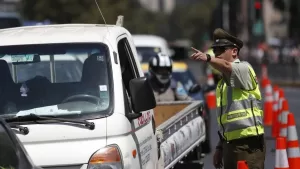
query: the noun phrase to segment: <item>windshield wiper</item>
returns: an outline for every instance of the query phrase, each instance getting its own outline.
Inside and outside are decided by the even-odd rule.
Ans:
[[[29,129],[26,127],[21,126],[14,123],[9,123],[9,124],[11,128],[15,128],[19,129],[20,132],[26,135],[29,133]]]
[[[95,125],[93,122],[89,122],[85,120],[75,120],[71,119],[61,118],[54,116],[49,116],[33,114],[28,114],[30,115],[19,116],[7,118],[4,120],[8,123],[21,122],[31,121],[46,120],[52,120],[56,121],[72,123],[81,124],[85,125],[85,126],[91,130],[93,130],[95,129]],[[15,124],[12,124],[13,128],[19,128],[20,132],[22,130],[27,130],[23,127]],[[28,133],[29,131],[27,127]]]

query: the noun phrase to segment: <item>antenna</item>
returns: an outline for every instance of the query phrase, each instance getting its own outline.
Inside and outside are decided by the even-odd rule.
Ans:
[[[99,6],[97,2],[97,0],[95,0],[95,2],[100,13],[104,21],[104,22],[106,26],[106,21]]]

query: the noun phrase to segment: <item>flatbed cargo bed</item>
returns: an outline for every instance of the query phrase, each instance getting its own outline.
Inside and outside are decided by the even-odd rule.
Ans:
[[[154,111],[154,116],[156,124],[156,129],[161,143],[160,147],[162,156],[163,156],[164,166],[165,169],[171,168],[198,146],[205,140],[205,123],[201,115],[203,108],[203,101],[192,101],[186,102],[178,101],[176,102],[164,102],[158,103]]]

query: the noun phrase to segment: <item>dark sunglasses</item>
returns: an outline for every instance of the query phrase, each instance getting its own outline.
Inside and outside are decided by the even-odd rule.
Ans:
[[[233,49],[236,47],[227,46],[225,47],[217,47],[213,48],[213,51],[216,55],[216,53],[220,54],[225,52],[225,51],[229,49]]]

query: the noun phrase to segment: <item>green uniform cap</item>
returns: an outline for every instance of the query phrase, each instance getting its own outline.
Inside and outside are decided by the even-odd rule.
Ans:
[[[213,43],[212,48],[217,47],[218,47],[235,46],[236,48],[241,49],[243,46],[243,42],[241,40],[234,36],[229,34],[229,33],[220,28],[218,28],[214,31],[213,36]]]

